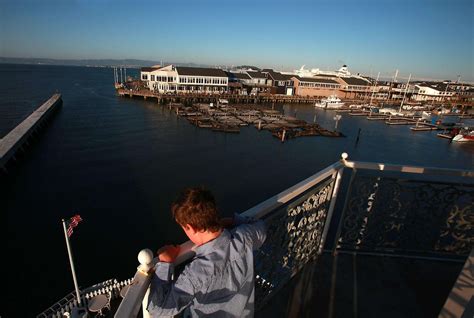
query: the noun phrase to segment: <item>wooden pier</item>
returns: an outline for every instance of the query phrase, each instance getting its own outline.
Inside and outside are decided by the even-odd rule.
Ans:
[[[22,122],[18,125],[3,138],[0,141],[0,167],[6,172],[6,165],[10,160],[15,157],[16,152],[21,149],[35,131],[42,126],[44,122],[58,106],[62,104],[61,94],[57,93],[44,103]]]
[[[120,88],[116,90],[119,96],[134,98],[132,97],[141,97],[145,99],[156,99],[158,103],[165,103],[169,102],[174,103],[217,103],[219,99],[226,99],[229,103],[236,104],[250,104],[273,103],[314,103],[320,100],[320,97],[298,96],[294,96],[275,94],[267,94],[269,93],[254,95],[245,95],[222,93],[224,94],[202,93],[167,93],[163,94],[152,92],[148,90],[132,90]]]

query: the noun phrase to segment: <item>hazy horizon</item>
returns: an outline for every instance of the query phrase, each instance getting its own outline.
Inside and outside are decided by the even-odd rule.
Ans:
[[[292,71],[306,64],[306,69],[336,70],[346,63],[351,72],[376,77],[379,71],[382,78],[390,78],[399,69],[399,78],[408,78],[410,73],[415,78],[457,80],[459,75],[464,82],[474,82],[473,49],[473,2],[465,0],[442,1],[436,0],[337,1],[297,1],[289,3],[278,0],[253,3],[245,0],[238,3],[223,3],[211,0],[196,2],[183,0],[170,3],[143,1],[132,2],[104,0],[92,2],[79,0],[61,1],[40,1],[4,1],[0,5],[0,34],[1,40],[0,56],[15,58],[38,58],[68,60],[107,59],[132,59],[154,61],[169,61],[202,65],[254,65],[264,68],[268,67],[284,71]]]

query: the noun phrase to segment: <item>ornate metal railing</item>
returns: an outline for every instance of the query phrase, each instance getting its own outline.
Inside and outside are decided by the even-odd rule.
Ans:
[[[339,227],[335,249],[339,251],[346,251],[409,256],[442,258],[451,257],[465,258],[469,253],[474,245],[474,185],[471,178],[467,178],[471,172],[455,170],[449,171],[440,169],[432,172],[431,177],[442,174],[442,178],[438,178],[427,180],[416,180],[413,174],[418,172],[411,171],[398,173],[396,177],[392,176],[386,176],[379,170],[376,175],[371,171],[354,169],[351,178]],[[452,177],[462,177],[464,182],[446,180],[448,171]],[[446,181],[435,181],[441,179]]]
[[[406,166],[347,161],[347,154],[343,154],[343,159],[307,179],[246,211],[242,215],[264,220],[268,228],[268,235],[264,244],[255,255],[256,287],[256,308],[260,307],[310,261],[316,259],[323,249],[332,225],[335,236],[333,251],[368,252],[378,254],[394,254],[408,256],[445,255],[467,255],[474,245],[473,236],[473,171]],[[115,316],[120,317],[136,316],[142,303],[146,309],[148,289],[151,277],[147,272],[155,264],[150,250],[142,250],[139,255],[140,265],[132,283]],[[181,251],[175,265],[181,264],[194,256],[193,244],[189,241],[181,245]],[[345,191],[344,206],[340,213],[335,213],[337,196]],[[353,170],[348,182],[342,182],[342,173],[344,169]],[[415,180],[414,176],[430,176],[431,180]],[[451,177],[461,178],[464,182],[447,181]],[[143,310],[143,317],[149,317],[148,312]],[[363,174],[362,171],[373,173]]]

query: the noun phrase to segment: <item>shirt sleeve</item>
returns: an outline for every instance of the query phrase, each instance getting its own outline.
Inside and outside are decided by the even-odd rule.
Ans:
[[[244,239],[252,244],[253,250],[256,250],[262,246],[266,238],[266,226],[263,220],[259,220],[257,221],[253,221],[253,223],[243,224],[239,225],[236,229],[236,233],[239,233]]]
[[[153,316],[172,316],[176,315],[182,311],[192,303],[196,290],[197,290],[195,284],[186,269],[181,273],[175,282],[171,281],[171,276],[174,267],[173,264],[167,263],[159,262],[156,267],[154,275],[151,282],[147,310]]]

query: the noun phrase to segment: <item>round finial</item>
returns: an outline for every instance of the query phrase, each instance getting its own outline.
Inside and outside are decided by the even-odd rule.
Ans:
[[[342,159],[345,160],[348,158],[348,154],[345,152],[341,154]]]
[[[146,265],[151,263],[153,259],[153,254],[151,250],[149,249],[144,249],[140,251],[138,255],[138,260],[142,265]]]

